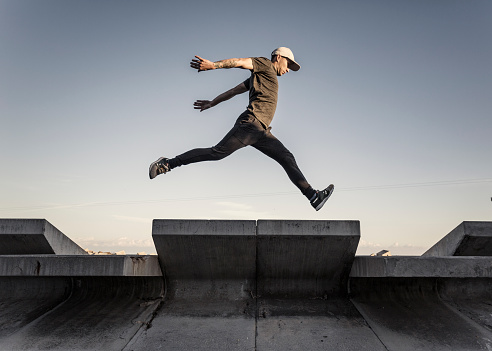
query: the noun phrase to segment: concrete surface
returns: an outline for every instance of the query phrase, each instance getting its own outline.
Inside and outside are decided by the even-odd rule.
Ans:
[[[456,311],[465,316],[490,332],[492,331],[492,280],[480,278],[468,278],[464,279],[437,279],[438,287],[440,299]]]
[[[366,322],[347,297],[327,296],[326,298],[264,299],[260,297],[258,301],[257,334],[256,350],[346,350],[366,350],[370,351],[387,350],[370,328]]]
[[[431,350],[492,350],[492,257],[463,256],[383,257],[354,257],[360,234],[358,221],[286,221],[274,220],[242,221],[154,220],[153,236],[158,256],[105,256],[37,254],[0,254],[0,350],[202,350]],[[463,223],[461,231],[479,237],[475,228],[489,228],[490,222]],[[463,253],[471,249],[461,240],[458,246]],[[3,240],[5,252],[11,251],[8,240]],[[12,248],[20,242],[12,236]]]
[[[84,250],[61,232],[45,219],[0,219],[0,255],[50,254],[69,255],[74,254],[83,255],[87,254]]]
[[[443,300],[440,295],[440,278],[350,278],[350,284],[351,300],[371,328],[388,350],[492,350],[492,333],[467,315]],[[467,302],[457,299],[456,303],[467,310]],[[447,284],[454,285],[460,280],[447,280]]]
[[[69,298],[71,292],[72,282],[71,278],[65,277],[0,277],[0,350],[7,350],[7,348],[3,347],[5,338],[10,335],[21,330],[27,325],[55,308]]]
[[[423,256],[492,256],[492,222],[476,222],[466,221],[463,222],[447,235],[423,254]]]
[[[80,277],[68,279],[65,295],[59,294],[58,303],[37,316],[30,318],[25,317],[22,324],[18,323],[17,327],[0,336],[0,350],[122,350],[141,329],[145,329],[161,303],[163,291],[162,279],[158,277]],[[47,279],[43,277],[25,277],[21,284],[38,286],[40,279]],[[37,296],[31,296],[30,300],[24,300],[24,304],[37,300]],[[49,291],[45,291],[44,295],[49,295]]]

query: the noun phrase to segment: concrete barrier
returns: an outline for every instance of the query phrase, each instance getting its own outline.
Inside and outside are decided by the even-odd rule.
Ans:
[[[447,235],[423,254],[423,256],[492,256],[492,222],[474,222],[466,221],[463,222]]]
[[[51,254],[68,255],[75,254],[82,255],[87,254],[84,250],[61,232],[45,219],[0,219],[0,255],[15,255],[38,254]]]

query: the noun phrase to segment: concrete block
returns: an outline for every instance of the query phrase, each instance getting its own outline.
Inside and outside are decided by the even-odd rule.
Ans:
[[[249,279],[254,280],[255,274],[256,249],[255,245],[256,221],[212,220],[164,220],[154,219],[153,224],[152,235],[162,268],[165,273],[166,278],[171,280],[182,279],[207,280],[236,279]]]
[[[492,222],[476,222],[464,221],[452,231],[423,254],[423,256],[492,256]]]
[[[61,232],[45,219],[0,219],[0,255],[16,255],[39,254],[79,255],[83,255],[87,254],[84,250]]]
[[[327,295],[346,294],[346,284],[360,236],[360,225],[358,221],[307,221],[285,220],[259,220],[257,226],[257,293],[261,296],[295,297],[299,296],[320,297]]]
[[[152,276],[161,277],[162,275],[157,256],[114,256],[70,255],[4,255],[0,257],[0,276],[21,277],[29,276],[38,277],[54,277],[107,276],[123,277],[138,276]]]
[[[218,313],[230,315],[242,315],[252,303],[256,288],[255,284],[256,268],[256,221],[208,220],[160,220],[156,219],[153,223],[153,231],[152,235],[167,285],[167,299],[171,300],[174,305],[181,315],[198,312],[203,315],[214,315]],[[217,301],[234,301],[230,304],[225,304],[221,307],[216,304]],[[213,306],[219,309],[214,311]]]

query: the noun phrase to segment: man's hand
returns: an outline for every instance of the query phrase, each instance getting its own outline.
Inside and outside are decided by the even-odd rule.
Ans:
[[[196,59],[192,59],[191,63],[190,61],[190,66],[193,68],[198,70],[199,71],[197,72],[210,70],[215,68],[214,63],[206,59],[204,59],[196,55],[195,54]]]
[[[213,107],[222,102],[228,100],[237,95],[248,91],[244,81],[235,87],[221,94],[211,101],[207,100],[197,100],[194,104],[194,109],[199,109],[201,112],[212,107]]]
[[[194,104],[194,109],[199,109],[200,111],[201,112],[212,107],[212,102],[208,100],[197,100]]]

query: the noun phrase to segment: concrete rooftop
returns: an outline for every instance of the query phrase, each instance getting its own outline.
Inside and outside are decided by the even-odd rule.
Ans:
[[[152,233],[157,255],[91,256],[45,219],[0,219],[0,350],[337,350],[492,350],[492,222],[463,222],[420,257],[400,256],[355,256],[360,237],[359,221],[227,220],[187,220],[155,219]]]

